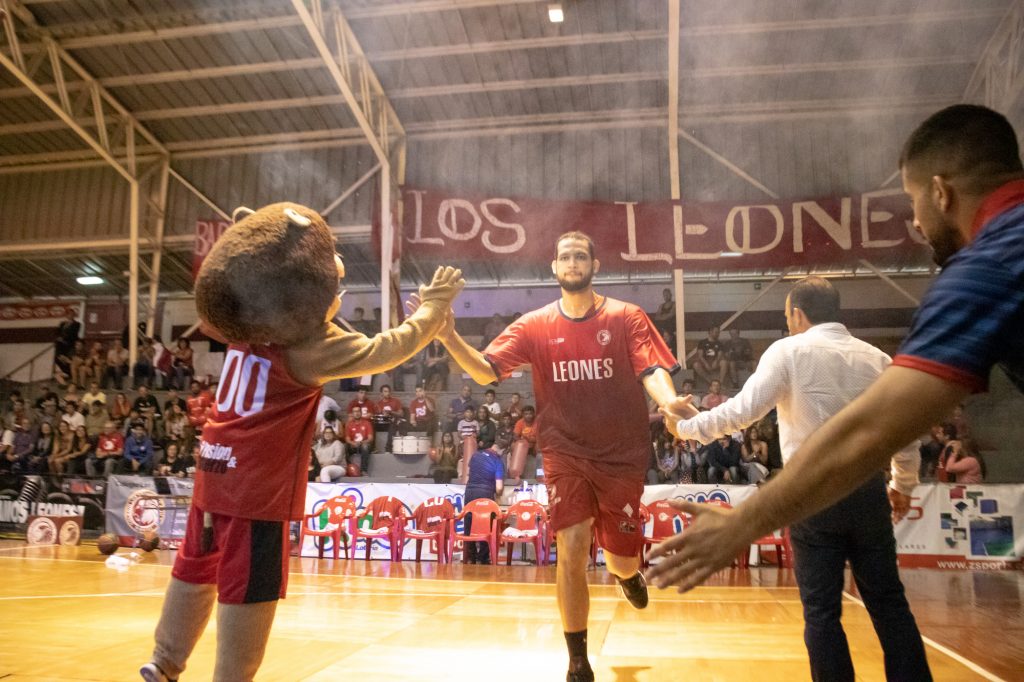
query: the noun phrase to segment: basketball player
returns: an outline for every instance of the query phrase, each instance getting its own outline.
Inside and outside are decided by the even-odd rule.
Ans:
[[[1015,131],[1003,115],[978,105],[953,105],[929,117],[908,137],[899,160],[903,184],[914,210],[914,227],[926,238],[942,271],[928,290],[892,365],[859,397],[807,438],[778,478],[734,511],[681,503],[678,508],[697,517],[685,533],[658,545],[650,555],[666,557],[648,573],[659,587],[675,585],[683,592],[700,584],[759,537],[807,517],[847,496],[879,469],[892,454],[942,420],[970,394],[989,390],[989,374],[997,364],[1018,391],[1024,391],[1024,173]]]
[[[608,570],[615,575],[626,599],[638,610],[648,605],[647,585],[639,571],[643,529],[638,511],[650,452],[648,413],[642,385],[660,406],[675,406],[676,398],[670,375],[679,365],[644,312],[639,307],[594,293],[591,282],[600,267],[591,238],[580,232],[570,232],[558,238],[552,270],[561,287],[561,299],[515,320],[482,353],[468,345],[456,332],[452,315],[439,335],[451,355],[477,383],[484,385],[509,377],[514,369],[527,363],[532,366],[545,473],[548,484],[552,526],[558,542],[557,594],[570,660],[567,681],[582,682],[595,679],[587,655],[587,628],[589,599],[586,575],[592,527],[604,551]]]

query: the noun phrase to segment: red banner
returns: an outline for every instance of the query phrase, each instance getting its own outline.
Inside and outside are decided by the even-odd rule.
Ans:
[[[202,219],[196,221],[195,241],[193,246],[192,273],[193,280],[195,279],[204,260],[216,241],[232,225],[231,221],[219,219]]]
[[[550,263],[554,254],[554,239],[563,232],[580,229],[594,238],[603,271],[688,269],[709,271],[780,268],[791,265],[847,265],[863,259],[883,265],[920,265],[929,262],[929,250],[913,228],[910,204],[901,190],[884,190],[847,196],[805,200],[784,200],[755,203],[625,202],[582,202],[496,196],[404,188],[402,225],[405,254],[452,262],[512,258],[520,262]]]
[[[14,303],[0,305],[0,323],[7,322],[23,322],[33,320],[47,322],[65,319],[71,311],[80,313],[80,303],[68,303],[50,302],[48,303]]]

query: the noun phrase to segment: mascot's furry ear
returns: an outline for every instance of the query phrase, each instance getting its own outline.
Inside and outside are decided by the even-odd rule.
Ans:
[[[233,210],[231,218],[233,223],[236,223],[252,214],[256,212],[249,208],[244,206],[240,206]]]
[[[218,240],[204,261],[196,281],[196,305],[201,320],[215,329],[230,342],[255,344],[268,343],[291,345],[311,337],[323,324],[337,294],[339,278],[335,260],[334,240],[324,219],[312,209],[291,202],[268,205],[254,212],[236,208],[235,218],[243,211],[249,211]]]

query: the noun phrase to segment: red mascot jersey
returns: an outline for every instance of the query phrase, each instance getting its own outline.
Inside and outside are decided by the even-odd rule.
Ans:
[[[317,408],[321,395],[321,387],[299,384],[287,371],[283,347],[271,345],[230,345],[226,355],[212,412],[203,430],[194,492],[196,503],[203,511],[251,519],[274,521],[298,520],[302,518],[309,458]]]

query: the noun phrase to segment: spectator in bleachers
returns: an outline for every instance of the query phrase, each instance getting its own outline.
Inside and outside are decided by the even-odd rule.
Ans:
[[[72,429],[85,425],[85,418],[77,409],[77,403],[72,400],[67,400],[64,405],[64,412],[61,416],[61,421],[67,422]]]
[[[522,398],[519,392],[515,392],[511,395],[509,405],[505,411],[512,417],[513,424],[517,423],[523,416],[523,411]]]
[[[25,416],[15,424],[14,434],[11,440],[11,448],[7,456],[11,472],[15,474],[23,474],[28,473],[29,462],[35,448],[36,434],[35,430],[31,428]]]
[[[478,345],[478,349],[482,351],[485,350],[492,340],[496,338],[504,330],[507,325],[500,314],[495,313],[485,326],[483,332],[480,345]]]
[[[945,468],[950,481],[960,484],[979,484],[983,482],[986,472],[985,463],[975,441],[969,438],[962,438],[959,442],[959,447],[955,449],[945,464]]]
[[[153,339],[153,377],[154,387],[160,386],[165,389],[172,388],[171,383],[171,377],[173,373],[174,354],[163,344],[160,336],[154,336]]]
[[[480,428],[480,424],[476,419],[473,407],[466,407],[462,413],[462,418],[457,422],[455,431],[457,432],[460,439],[469,436],[478,436]]]
[[[344,446],[336,437],[335,429],[327,427],[323,430],[321,439],[313,447],[315,458],[320,467],[320,481],[327,483],[336,481],[346,475],[346,455]]]
[[[721,383],[717,380],[711,380],[708,393],[701,399],[700,407],[706,409],[713,409],[726,401],[729,398],[721,392]]]
[[[512,444],[515,439],[515,423],[510,413],[505,412],[500,415],[495,434],[495,440],[496,448],[501,455],[506,456],[510,453]]]
[[[502,412],[501,406],[496,399],[496,392],[492,389],[487,389],[485,393],[483,406],[489,411],[492,419],[498,419]]]
[[[143,386],[152,387],[155,375],[155,369],[154,365],[156,349],[155,350],[153,339],[146,337],[137,350],[137,358],[133,368],[134,383],[136,388]]]
[[[68,382],[65,387],[64,395],[61,401],[62,405],[68,401],[72,401],[77,404],[81,403],[82,398],[79,392],[79,387],[73,382]]]
[[[538,425],[536,421],[536,409],[531,405],[526,405],[522,411],[523,416],[516,422],[514,429],[514,433],[516,440],[525,440],[529,446],[528,456],[536,454],[538,430]]]
[[[450,372],[448,352],[438,339],[433,339],[427,346],[424,351],[422,367],[422,378],[418,377],[417,381],[418,385],[422,385],[429,390],[448,390],[448,377]]]
[[[194,353],[191,347],[190,340],[185,338],[179,338],[177,342],[176,348],[172,350],[172,355],[171,368],[173,372],[173,376],[171,380],[171,385],[179,389],[183,390],[185,386],[189,384],[194,374]]]
[[[706,456],[706,448],[702,447],[696,440],[682,440],[675,437],[673,444],[679,459],[679,482],[686,484],[707,483]]]
[[[764,480],[769,473],[768,464],[768,444],[761,436],[756,424],[749,427],[743,434],[744,438],[741,448],[741,459],[740,468],[747,483],[756,484]]]
[[[460,395],[450,401],[447,417],[448,419],[448,426],[445,430],[454,431],[458,430],[457,424],[467,408],[471,411],[471,416],[475,413],[476,405],[472,398],[472,388],[467,384],[463,384]]]
[[[89,383],[89,388],[87,392],[81,396],[80,404],[84,406],[90,406],[95,402],[99,402],[104,406],[106,405],[107,397],[100,387],[98,381],[93,381]]]
[[[157,422],[162,416],[160,409],[159,402],[155,396],[150,393],[149,387],[144,384],[138,387],[138,395],[133,403],[133,407],[141,416],[146,422],[147,431],[152,434],[155,430]]]
[[[479,426],[477,435],[479,443],[488,442],[493,444],[496,439],[497,424],[494,420],[490,411],[485,404],[477,407],[476,420]]]
[[[204,427],[212,410],[214,402],[213,396],[208,390],[203,390],[200,382],[193,379],[190,383],[190,394],[186,401],[188,419],[193,435],[201,434]]]
[[[15,433],[15,429],[21,423],[20,420],[15,420],[14,424],[9,428],[5,426],[0,437],[0,473],[6,474],[11,472],[14,466],[15,460],[11,455],[13,451]]]
[[[108,414],[103,408],[103,404],[98,401],[93,401],[89,406],[88,413],[85,415],[84,420],[86,431],[89,437],[93,438],[97,437],[102,430],[105,423],[109,418]]]
[[[16,390],[12,390],[7,396],[0,408],[0,431],[13,425],[12,417],[15,413],[16,407],[19,403],[24,410],[24,403],[20,391]]]
[[[969,425],[967,421],[964,406],[961,404],[955,407],[949,420],[956,428],[958,437],[961,438],[969,438],[971,435]]]
[[[676,314],[675,303],[673,299],[672,292],[669,288],[665,288],[662,293],[663,301],[656,312],[652,316],[653,321],[657,329],[661,331],[674,331],[676,327]],[[670,346],[674,351],[674,347]]]
[[[432,397],[427,396],[424,387],[418,385],[415,389],[415,398],[410,402],[409,417],[410,429],[416,431],[425,431],[429,436],[433,436],[437,428],[436,405]]]
[[[128,372],[129,354],[128,350],[123,346],[120,339],[115,339],[106,354],[105,370],[102,382],[103,387],[108,386],[108,379],[111,387],[120,390],[123,388],[123,381]]]
[[[124,442],[124,449],[119,468],[121,473],[147,476],[152,474],[154,463],[154,447],[144,420],[138,420],[131,424],[130,433]]]
[[[128,417],[126,419],[121,430],[123,437],[127,438],[131,431],[131,427],[135,422],[144,420],[141,414],[136,408],[132,407],[129,411]]]
[[[783,466],[780,441],[777,425],[777,411],[773,408],[767,415],[758,422],[758,429],[761,436],[766,442],[768,446],[768,458],[769,476],[777,470],[781,470]]]
[[[42,474],[49,470],[49,457],[54,452],[56,444],[56,434],[52,425],[44,422],[40,424],[34,447],[29,462],[29,473]]]
[[[361,473],[364,476],[368,475],[368,470],[371,448],[374,438],[374,430],[373,425],[368,418],[364,417],[364,408],[354,406],[351,411],[351,416],[345,427],[345,438],[347,462],[352,464],[352,458],[358,454]]]
[[[164,424],[165,448],[174,445],[178,447],[180,451],[187,451],[190,438],[191,427],[187,416],[179,402],[175,401],[170,404],[170,412],[167,413]]]
[[[79,383],[86,383],[81,380],[92,380],[100,383],[104,383],[106,371],[106,354],[101,341],[94,341],[91,345],[85,363],[82,367],[81,376]]]
[[[468,460],[469,471],[464,496],[465,504],[477,499],[494,499],[503,492],[504,468],[501,457],[493,448],[493,442],[481,440],[478,449]],[[464,546],[464,564],[489,564],[491,560],[488,543],[484,542],[466,542]],[[468,514],[465,518],[466,528],[472,527],[472,514]]]
[[[346,413],[351,414],[354,409],[358,408],[361,413],[364,407],[371,415],[376,413],[376,405],[367,397],[368,389],[364,386],[360,386],[357,392],[357,396],[348,402],[346,409]]]
[[[741,383],[739,379],[741,371],[749,373],[753,372],[754,366],[753,350],[749,341],[741,336],[741,330],[735,327],[729,327],[730,338],[721,345],[727,365],[727,373],[731,382],[732,388],[736,389],[740,387]]]
[[[56,333],[54,344],[56,354],[61,354],[67,356],[72,355],[75,341],[79,339],[79,335],[81,331],[81,323],[77,320],[78,312],[72,308],[68,310],[66,317],[58,326]]]
[[[163,457],[159,465],[156,467],[155,474],[161,476],[169,476],[173,477],[184,478],[188,476],[189,463],[186,457],[181,455],[181,450],[177,443],[171,442],[166,446]]]
[[[958,439],[959,434],[957,428],[953,423],[947,422],[942,425],[942,429],[944,441],[943,449],[939,457],[936,469],[936,479],[940,482],[949,482],[948,473],[945,468],[946,462],[951,459],[956,452],[960,449],[961,445]]]
[[[124,453],[124,436],[117,430],[113,421],[108,421],[104,426],[103,430],[98,438],[95,451],[90,454],[86,460],[86,471],[88,475],[94,477],[100,475],[108,477],[113,473]]]
[[[648,472],[648,482],[652,484],[674,484],[679,482],[679,470],[680,466],[679,453],[673,445],[673,439],[669,437],[666,443],[666,438],[660,437],[653,442],[655,465],[654,471]]]
[[[114,401],[108,409],[110,417],[115,423],[118,429],[122,428],[131,410],[131,406],[125,393],[119,392],[115,397]]]
[[[945,446],[947,439],[941,424],[932,425],[929,435],[929,439],[925,443],[924,441],[919,449],[921,457],[920,477],[921,481],[930,480],[934,477],[939,458]]]
[[[721,382],[724,381],[728,367],[722,351],[722,345],[719,341],[720,329],[716,326],[710,329],[707,338],[700,341],[697,346],[697,351],[693,365],[694,370],[709,386],[713,380],[717,379]]]
[[[89,383],[89,376],[86,371],[88,358],[88,352],[84,339],[75,339],[73,347],[69,356],[70,362],[70,380],[82,386],[84,386]]]
[[[170,415],[172,411],[172,406],[175,404],[179,405],[183,413],[187,413],[187,402],[181,397],[176,389],[171,388],[167,392],[166,398],[164,402],[162,411],[164,415]]]
[[[381,396],[375,407],[374,414],[392,417],[396,417],[403,414],[403,406],[400,399],[394,396],[390,386],[385,384],[381,388]]]
[[[338,435],[343,427],[336,411],[332,409],[328,409],[324,413],[322,417],[317,424],[314,434],[314,444],[323,441],[325,430],[332,430],[336,441]]]
[[[74,432],[66,422],[60,422],[57,427],[54,446],[50,456],[48,465],[51,472],[57,474],[63,473],[66,469],[66,464],[70,458],[73,450],[74,440]]]
[[[317,423],[323,423],[326,411],[333,411],[336,421],[342,413],[340,406],[336,400],[325,393],[321,397],[318,406],[315,418]],[[338,429],[335,429],[337,434]]]
[[[83,474],[86,470],[86,464],[88,457],[93,450],[93,440],[89,438],[85,428],[80,426],[76,428],[73,434],[71,451],[68,459],[65,463],[65,471],[69,474]]]
[[[739,482],[739,468],[741,460],[740,446],[730,436],[723,436],[709,444],[707,455],[708,475],[708,483],[717,484],[725,482],[735,483]]]
[[[448,483],[457,476],[457,466],[459,458],[459,452],[455,442],[453,433],[445,431],[442,435],[440,447],[438,448],[437,461],[432,473],[435,483]]]

